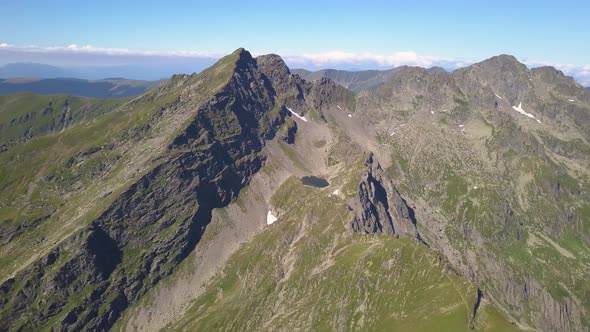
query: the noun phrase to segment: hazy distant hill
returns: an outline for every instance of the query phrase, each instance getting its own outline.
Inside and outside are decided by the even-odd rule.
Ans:
[[[403,66],[385,70],[374,70],[352,71],[330,69],[326,69],[312,72],[304,69],[296,69],[292,70],[292,73],[297,74],[306,80],[312,81],[317,80],[323,77],[328,78],[348,89],[354,92],[369,91],[373,91],[377,89],[387,81],[398,71],[407,66]],[[430,73],[441,72],[446,72],[445,68],[437,67],[432,67],[426,71]]]
[[[144,80],[158,80],[172,76],[174,74],[188,74],[197,73],[210,66],[215,62],[216,58],[178,59],[171,60],[157,58],[147,62],[128,62],[133,64],[99,66],[95,65],[67,66],[58,66],[36,63],[10,63],[0,67],[0,78],[36,77],[41,78],[73,77],[82,79],[97,80],[107,77],[123,77],[131,79]]]
[[[133,96],[143,94],[152,87],[161,82],[159,81],[151,81],[129,80],[121,78],[112,78],[101,80],[92,81],[80,79],[68,78],[43,79],[37,78],[13,78],[9,79],[0,80],[0,95],[11,94],[21,92],[31,92],[37,94],[47,95],[52,94],[64,94],[96,98],[117,98]]]
[[[66,77],[79,77],[73,71],[58,67],[44,64],[30,63],[10,63],[0,68],[0,78],[27,77],[38,77],[43,78]]]

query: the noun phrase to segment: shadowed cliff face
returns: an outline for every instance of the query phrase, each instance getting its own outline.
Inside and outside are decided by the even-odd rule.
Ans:
[[[588,207],[590,148],[587,127],[590,123],[590,95],[571,78],[552,68],[529,69],[511,56],[501,55],[451,73],[429,74],[418,68],[399,69],[377,92],[359,98],[356,116],[379,144],[374,150],[381,155],[391,155],[392,164],[385,168],[404,196],[416,209],[417,227],[421,236],[432,248],[441,252],[464,277],[478,283],[485,300],[498,304],[521,324],[541,330],[588,331],[590,305],[585,277],[589,272],[590,233]],[[367,230],[378,231],[385,227],[370,220]],[[382,204],[375,204],[375,215],[384,215],[379,208]]]
[[[381,312],[391,320],[391,298],[404,298],[394,313],[408,312],[406,304],[418,305],[417,316],[452,308],[459,327],[480,329],[491,323],[490,308],[501,307],[518,323],[541,330],[588,331],[589,208],[589,94],[561,73],[550,68],[529,69],[511,56],[499,56],[451,73],[406,67],[391,71],[378,90],[357,96],[325,77],[309,82],[291,73],[277,54],[254,58],[241,48],[200,75],[181,75],[114,110],[91,111],[87,120],[73,104],[60,110],[55,125],[44,128],[55,136],[13,141],[0,154],[4,164],[17,165],[18,159],[37,166],[34,175],[21,176],[16,165],[12,170],[15,180],[0,182],[6,190],[0,197],[2,223],[0,270],[6,277],[0,286],[0,330],[105,330],[112,327],[126,311],[170,279],[213,227],[212,217],[221,217],[229,203],[247,209],[238,196],[256,175],[282,172],[269,208],[279,219],[238,253],[227,271],[195,303],[206,303],[187,313],[184,327],[217,326],[219,321],[253,329],[252,321],[280,327],[291,316],[284,305],[301,294],[318,294],[323,288],[336,299],[333,306],[314,300],[316,307],[295,301],[301,317],[315,317],[296,326],[309,327],[329,320],[332,328],[379,326]],[[328,181],[310,187],[284,174],[319,164],[326,165],[317,176]],[[439,305],[414,300],[439,285],[457,298],[435,295]],[[269,309],[250,320],[249,306],[261,305]],[[45,151],[53,153],[41,162],[32,157]],[[29,257],[19,247],[33,243]],[[339,290],[356,287],[356,294],[341,294]],[[30,126],[38,114],[18,122]],[[233,293],[235,284],[253,291]],[[382,286],[404,280],[402,288]],[[270,175],[258,184],[267,189]],[[317,313],[305,312],[319,307],[328,309]],[[98,140],[95,133],[108,137],[108,141]],[[200,319],[215,312],[210,322]],[[380,294],[392,294],[376,302]]]
[[[273,138],[287,113],[283,106],[286,99],[282,94],[292,90],[301,91],[302,81],[295,81],[282,61],[267,63],[261,58],[261,69],[247,51],[239,50],[219,62],[218,66],[230,64],[232,68],[228,80],[212,97],[201,104],[195,115],[172,141],[151,170],[135,182],[106,208],[90,227],[81,231],[40,261],[2,284],[3,300],[2,323],[5,330],[14,327],[17,322],[28,329],[50,324],[67,330],[92,329],[106,329],[114,323],[128,304],[134,302],[175,268],[194,248],[211,218],[211,210],[227,205],[248,182],[251,176],[259,170],[265,160],[261,152],[267,140]],[[294,102],[300,102],[301,94],[288,96]],[[61,316],[66,305],[74,307]],[[34,301],[41,301],[38,307],[30,307]],[[43,293],[43,284],[51,285]],[[63,264],[63,268],[54,268],[58,264]],[[59,322],[51,321],[59,316]]]
[[[383,233],[391,235],[400,235],[415,238],[419,238],[416,226],[416,221],[412,210],[406,203],[400,195],[392,180],[374,158],[373,154],[370,153],[365,164],[366,171],[359,185],[359,190],[358,195],[352,203],[352,208],[355,212],[355,216],[351,222],[352,229],[356,232],[365,233]]]

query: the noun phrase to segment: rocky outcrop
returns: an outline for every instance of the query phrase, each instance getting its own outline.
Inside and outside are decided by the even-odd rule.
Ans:
[[[358,195],[350,205],[354,212],[354,216],[350,223],[353,230],[359,233],[381,233],[419,238],[413,211],[406,203],[399,193],[392,180],[381,167],[379,163],[375,160],[374,155],[370,153],[365,163],[366,171],[363,175],[360,183]]]
[[[388,80],[400,67],[387,70],[348,71],[344,70],[326,69],[313,72],[301,69],[296,69],[292,71],[308,81],[315,81],[325,77],[330,79],[342,86],[356,93],[376,90]]]
[[[294,121],[290,121],[286,128],[285,132],[281,138],[285,143],[290,144],[294,144],[297,132],[298,126],[297,128],[297,123]]]
[[[165,277],[173,273],[178,265],[192,252],[212,218],[212,210],[228,205],[249,182],[253,175],[260,170],[265,160],[263,150],[267,141],[276,137],[288,114],[284,104],[299,105],[299,113],[326,103],[318,99],[313,86],[292,75],[280,57],[270,55],[255,60],[246,50],[239,49],[199,76],[178,76],[142,97],[151,101],[175,95],[174,102],[159,109],[159,113],[191,114],[171,140],[162,140],[166,146],[145,174],[141,176],[121,193],[86,227],[66,239],[51,252],[0,285],[0,330],[52,328],[58,330],[108,330],[127,307],[136,302]],[[293,121],[285,130],[287,141],[293,142],[297,127]],[[135,104],[141,104],[141,97],[124,106],[131,112]],[[212,87],[210,96],[194,95],[196,91],[206,91]],[[77,159],[86,157],[82,153]]]
[[[195,116],[170,144],[153,169],[140,178],[116,199],[90,226],[64,241],[63,245],[0,286],[3,301],[0,313],[1,330],[9,330],[18,326],[27,329],[37,329],[48,324],[60,330],[106,330],[117,320],[128,305],[135,302],[164,277],[172,273],[177,265],[194,249],[211,218],[212,209],[228,205],[264,163],[262,151],[266,140],[274,138],[286,115],[279,103],[280,99],[272,83],[257,67],[257,63],[246,50],[240,50],[232,55],[233,70],[226,84],[211,98],[200,105]]]
[[[15,328],[14,323],[20,319],[22,328],[45,325],[69,303],[75,304],[62,319],[62,329],[75,330],[83,325],[92,317],[97,317],[102,309],[111,312],[126,302],[125,298],[118,295],[107,302],[107,297],[112,296],[109,292],[109,279],[122,259],[123,254],[118,245],[99,225],[93,224],[55,248],[42,259],[12,278],[5,281],[0,287],[0,304],[3,309],[0,321],[0,330],[5,331]],[[114,323],[115,316],[103,315],[100,321],[96,321],[93,325],[97,330],[104,329],[106,325]],[[95,303],[104,303],[105,307],[99,308]]]
[[[506,308],[513,317],[530,317],[532,325],[542,331],[590,331],[589,327],[584,325],[583,321],[584,313],[579,303],[571,297],[556,298],[532,276],[521,277],[505,264],[496,258],[486,255],[480,255],[480,261],[476,278],[477,282],[488,287],[487,295],[495,295],[491,300],[500,306]],[[526,320],[520,322],[526,324]]]
[[[566,264],[548,263],[536,244],[527,239],[527,231],[541,229],[551,238],[562,244],[573,240],[587,243],[587,228],[577,226],[575,204],[586,204],[587,172],[569,171],[575,168],[587,169],[589,112],[587,94],[577,83],[556,69],[548,67],[529,69],[512,56],[501,55],[453,72],[428,76],[422,68],[401,69],[373,95],[368,95],[360,99],[361,107],[357,116],[367,130],[377,136],[385,151],[403,160],[398,169],[407,172],[394,179],[404,185],[404,193],[418,208],[420,232],[432,247],[446,256],[453,269],[478,285],[488,300],[503,308],[516,322],[543,331],[585,331],[589,328],[587,290],[580,286],[586,279],[581,267],[564,272],[565,266],[586,265],[587,250],[569,254],[562,260],[577,260]],[[451,182],[445,179],[448,170],[461,172],[460,179],[467,180],[464,193],[455,191]],[[369,218],[355,227],[364,232],[386,228],[389,233],[393,227],[381,226]],[[514,107],[520,104],[542,122],[534,121],[515,112]],[[543,171],[539,174],[533,167],[523,166],[530,160]],[[384,215],[378,203],[374,215]],[[484,126],[491,130],[489,135],[482,135]]]
[[[298,75],[292,75],[285,63],[278,55],[270,54],[256,58],[257,66],[269,79],[272,83],[278,95],[283,96],[285,105],[295,110],[298,114],[303,115],[312,110],[317,111],[321,119],[325,121],[323,110],[336,104],[349,110],[354,111],[356,107],[356,96],[350,91],[328,78],[323,77],[317,80],[311,82],[305,81]]]

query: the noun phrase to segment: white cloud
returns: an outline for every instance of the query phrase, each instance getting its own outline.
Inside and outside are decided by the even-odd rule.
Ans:
[[[285,56],[285,60],[292,65],[310,65],[318,67],[347,65],[352,66],[368,66],[372,65],[380,67],[395,67],[404,65],[425,67],[440,66],[450,67],[454,68],[466,65],[473,62],[457,59],[440,58],[436,57],[420,55],[412,51],[397,52],[390,54],[378,54],[366,52],[355,53],[338,51],[331,51],[333,52],[315,53],[299,55]]]
[[[80,54],[114,55],[153,56],[183,57],[204,58],[220,57],[224,55],[222,54],[193,51],[162,51],[140,50],[132,50],[125,48],[111,48],[97,47],[90,45],[83,45],[71,44],[67,46],[48,46],[26,45],[12,45],[5,43],[0,43],[0,48],[11,51],[33,53],[57,53]]]
[[[287,55],[283,57],[290,67],[319,68],[374,68],[374,69],[395,67],[405,65],[429,68],[435,66],[439,66],[448,69],[454,69],[467,66],[476,62],[470,59],[452,58],[445,58],[418,54],[413,51],[396,52],[389,54],[379,54],[367,52],[355,52],[332,51],[320,53],[307,53],[299,55]],[[90,45],[81,45],[73,44],[65,46],[14,45],[6,43],[0,43],[0,49],[4,52],[17,52],[31,54],[40,54],[49,53],[54,54],[112,56],[166,57],[171,58],[177,57],[197,59],[212,59],[221,57],[225,54],[209,52],[191,51],[169,51],[135,50],[124,48],[113,48],[97,47]],[[541,61],[524,61],[528,68],[549,65],[561,70],[567,75],[573,76],[578,82],[585,86],[590,86],[590,65],[554,64]]]

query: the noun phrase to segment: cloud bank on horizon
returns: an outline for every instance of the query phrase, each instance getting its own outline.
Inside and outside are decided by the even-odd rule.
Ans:
[[[202,70],[224,55],[219,53],[192,51],[169,51],[135,50],[124,48],[112,48],[96,47],[89,45],[47,46],[25,45],[14,45],[6,43],[0,43],[0,65],[21,62],[30,62],[61,66],[119,66],[123,65],[150,66],[169,66],[170,73],[190,73]],[[467,66],[484,59],[447,58],[418,54],[412,51],[396,52],[389,54],[377,54],[369,52],[358,52],[330,51],[330,52],[295,54],[297,55],[281,55],[290,68],[302,68],[310,70],[314,70],[330,68],[354,70],[377,69],[386,69],[405,65],[428,68],[436,66],[451,70]],[[530,68],[542,66],[552,66],[575,78],[579,83],[585,86],[590,86],[590,64],[583,65],[561,64],[550,63],[539,60],[520,60]],[[130,78],[142,78],[140,77],[126,77]]]

